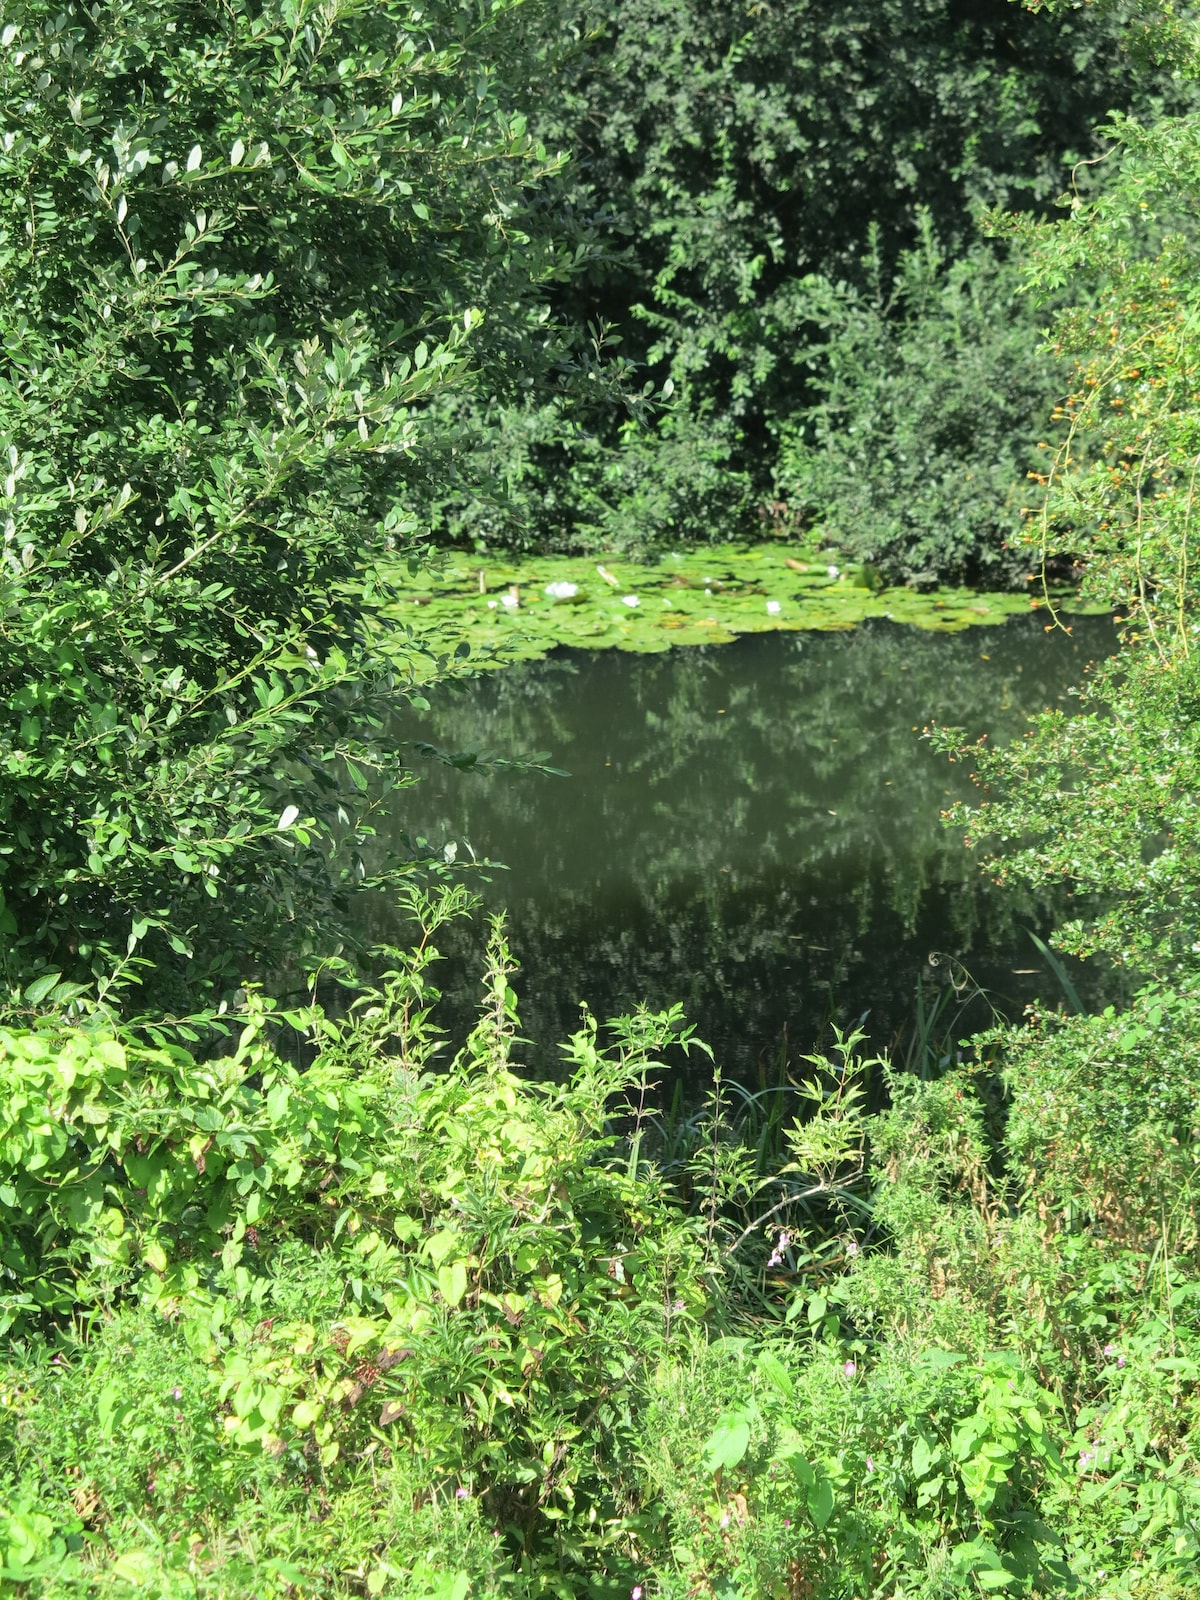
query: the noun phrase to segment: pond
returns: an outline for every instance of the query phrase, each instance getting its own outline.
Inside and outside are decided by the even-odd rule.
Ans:
[[[970,786],[965,772],[934,752],[922,731],[935,721],[1003,741],[1019,735],[1028,713],[1068,702],[1090,663],[1116,648],[1109,619],[1076,617],[1069,635],[1034,616],[954,634],[929,633],[880,620],[835,633],[778,633],[651,656],[566,650],[489,675],[435,702],[424,733],[444,749],[482,748],[512,756],[542,751],[570,776],[507,772],[479,775],[438,767],[398,801],[396,827],[506,867],[474,874],[487,908],[505,907],[515,954],[528,1068],[553,1070],[556,1042],[578,1026],[583,1002],[602,1018],[644,1002],[658,1008],[678,999],[729,1075],[751,1082],[772,1068],[785,1041],[793,1054],[829,1040],[829,1023],[861,1023],[874,1045],[907,1049],[916,1010],[943,995],[949,1033],[988,1024],[990,1004],[1010,1018],[1040,995],[1055,1003],[1062,996],[1028,929],[1044,935],[1066,911],[1065,899],[999,889],[983,877],[957,832],[943,828],[939,813]],[[469,1026],[484,933],[483,918],[440,941],[451,957],[442,974],[456,1036]]]

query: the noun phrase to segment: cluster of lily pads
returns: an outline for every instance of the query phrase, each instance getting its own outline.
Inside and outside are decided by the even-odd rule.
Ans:
[[[776,542],[754,545],[731,544],[666,555],[654,564],[579,556],[521,557],[447,553],[431,581],[403,590],[395,608],[396,620],[411,621],[427,646],[470,644],[472,657],[501,662],[539,658],[558,646],[655,652],[682,645],[729,642],[739,635],[780,630],[850,629],[868,618],[885,618],[926,629],[948,631],[997,622],[1039,607],[1077,613],[1087,609],[1070,590],[1047,594],[1039,581],[1031,580],[1028,593],[992,593],[957,587],[926,592],[884,586],[873,568],[844,564],[831,552]]]

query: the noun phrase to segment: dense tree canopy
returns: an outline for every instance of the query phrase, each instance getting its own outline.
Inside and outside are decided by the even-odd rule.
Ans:
[[[978,213],[993,204],[1039,217],[1050,214],[1074,164],[1101,152],[1095,129],[1110,110],[1178,105],[1191,91],[1159,63],[1130,61],[1127,26],[1136,6],[1035,15],[1005,0],[834,3],[830,0],[642,0],[588,10],[595,31],[557,68],[553,96],[530,105],[531,125],[575,157],[563,180],[573,216],[590,226],[591,248],[554,298],[570,320],[606,325],[659,384],[669,379],[677,397],[650,428],[617,418],[606,427],[572,427],[555,407],[507,404],[478,417],[481,476],[505,489],[500,497],[456,490],[439,506],[447,533],[457,538],[574,547],[663,546],[757,529],[762,505],[785,503],[791,522],[828,524],[828,534],[907,582],[937,576],[1022,580],[1024,558],[1001,549],[1018,528],[1022,483],[1064,379],[1036,353],[1043,319],[1020,297],[1003,248],[975,242]],[[953,397],[989,407],[984,428],[958,405],[960,436],[925,449],[887,414],[904,412],[920,362],[917,434],[957,407],[941,404],[933,369],[945,370]],[[951,482],[971,474],[979,519],[969,531]],[[865,504],[850,454],[886,463]],[[909,252],[932,245],[935,263],[917,294]],[[854,443],[830,442],[830,425]]]

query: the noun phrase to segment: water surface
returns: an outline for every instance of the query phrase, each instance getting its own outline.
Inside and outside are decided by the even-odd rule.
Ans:
[[[398,801],[397,826],[507,865],[479,887],[489,908],[505,907],[517,958],[528,1065],[546,1071],[556,1059],[555,1042],[578,1026],[581,1003],[603,1017],[644,1001],[656,1007],[680,1000],[729,1073],[751,1081],[787,1038],[792,1053],[828,1039],[828,1022],[862,1023],[876,1044],[902,1043],[922,984],[928,1000],[953,975],[985,986],[1008,1016],[1055,986],[1026,930],[1046,932],[1067,905],[993,886],[940,814],[970,787],[965,771],[934,752],[923,731],[935,721],[1003,741],[1019,735],[1031,711],[1064,704],[1092,661],[1116,647],[1108,619],[1076,618],[1070,636],[1031,618],[946,636],[875,621],[845,633],[777,634],[651,656],[565,651],[497,673],[435,703],[427,732],[443,748],[479,748],[511,754],[545,751],[570,777],[504,773],[483,776],[438,769]],[[458,1034],[469,1024],[482,925],[442,940],[454,957],[443,973]],[[987,1009],[978,1003],[962,1025],[987,1023]]]

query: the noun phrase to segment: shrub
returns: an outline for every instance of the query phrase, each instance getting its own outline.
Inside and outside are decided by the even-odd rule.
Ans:
[[[825,540],[876,566],[887,579],[925,587],[947,580],[1003,587],[1028,581],[1031,557],[1024,543],[1022,516],[1034,503],[1027,479],[1067,376],[1053,359],[1038,356],[1042,312],[1019,295],[1020,269],[983,244],[952,262],[939,249],[926,214],[918,247],[902,253],[891,292],[884,291],[877,239],[869,260],[876,280],[874,290],[817,279],[810,284],[810,315],[825,337],[801,353],[818,398],[783,429],[777,492],[795,514],[819,524]]]
[[[365,864],[375,811],[410,772],[385,720],[455,668],[384,619],[385,570],[425,559],[417,482],[449,446],[429,408],[441,391],[484,378],[490,354],[534,324],[547,342],[539,280],[556,247],[552,220],[536,221],[535,189],[558,164],[534,145],[506,95],[549,66],[559,13],[553,2],[493,6],[482,19],[457,4],[182,3],[8,6],[0,55],[0,240],[6,272],[0,328],[12,370],[0,396],[4,732],[0,805],[5,971],[19,992],[41,973],[98,988],[111,1001],[154,966],[154,1005],[169,1011],[229,997],[239,981],[356,942],[349,901],[404,863]]]

